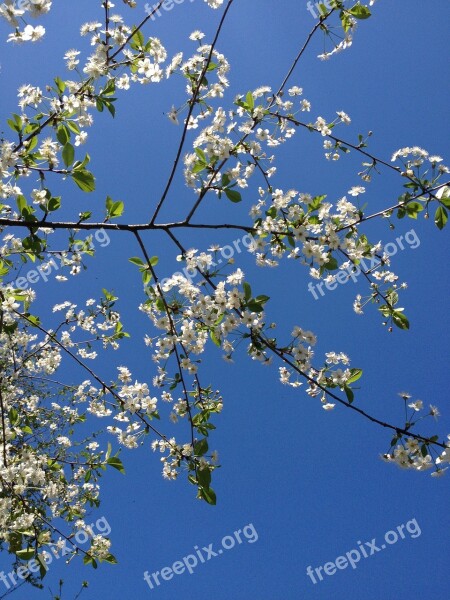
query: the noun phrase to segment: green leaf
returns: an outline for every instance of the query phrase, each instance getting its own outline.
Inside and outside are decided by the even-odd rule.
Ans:
[[[69,142],[71,137],[70,132],[68,127],[63,124],[60,124],[56,132],[56,136],[59,142],[64,146]]]
[[[142,280],[144,285],[148,285],[151,281],[152,279],[152,275],[147,268],[142,272]]]
[[[338,269],[338,262],[336,258],[332,256],[331,256],[327,263],[323,266],[329,271],[333,271]]]
[[[215,332],[213,331],[215,330],[210,330],[210,337],[214,344],[218,347],[220,347],[220,341],[217,337]]]
[[[23,214],[24,208],[25,210],[28,206],[25,197],[22,195],[18,195],[16,201],[19,211],[20,214]]]
[[[80,129],[75,121],[67,121],[66,124],[68,128],[71,131],[76,134],[78,134],[80,133]]]
[[[382,313],[384,317],[389,317],[391,309],[388,305],[381,305],[378,310]]]
[[[16,132],[19,133],[21,132],[21,127],[11,119],[8,119],[7,122],[11,129]]]
[[[226,195],[229,200],[235,203],[238,203],[242,201],[242,198],[240,193],[234,190],[230,189],[225,189],[224,191]]]
[[[123,466],[122,461],[117,457],[111,457],[106,460],[106,463],[119,471],[120,473],[125,474],[125,470]]]
[[[344,391],[346,395],[347,399],[350,404],[353,402],[354,398],[354,394],[351,388],[346,385],[344,388]]]
[[[395,306],[398,302],[399,298],[398,293],[393,290],[390,290],[386,293],[386,297],[388,301],[391,306]]]
[[[437,209],[435,214],[434,221],[437,227],[441,230],[444,228],[448,220],[448,214],[446,210],[443,206],[439,206]]]
[[[357,19],[366,19],[370,17],[371,13],[368,7],[362,5],[358,2],[355,6],[348,10],[348,11],[351,15]]]
[[[251,311],[256,313],[260,313],[263,311],[263,307],[262,304],[254,300],[250,300],[247,304],[247,308]]]
[[[66,83],[58,77],[57,76],[54,80],[59,94],[61,94],[65,91],[66,85]]]
[[[109,96],[114,94],[116,88],[114,79],[110,79],[105,87],[101,93],[102,96]]]
[[[244,282],[243,286],[244,290],[245,298],[246,301],[250,300],[251,296],[251,285],[246,282]]]
[[[130,262],[138,266],[145,266],[145,263],[138,257],[131,257],[133,258],[129,258],[129,262]]]
[[[112,205],[109,211],[109,215],[111,218],[115,218],[121,216],[123,213],[124,207],[124,203],[121,201],[117,201],[112,204]]]
[[[199,173],[207,168],[208,164],[201,161],[198,161],[194,166],[192,169],[192,171],[194,174]]]
[[[201,148],[195,148],[194,150],[197,155],[202,163],[207,164],[208,164],[208,161],[206,156],[204,152]]]
[[[54,211],[59,209],[61,205],[61,197],[52,197],[49,201],[47,205],[48,210],[50,211]]]
[[[313,198],[311,202],[308,205],[308,212],[312,212],[317,210],[320,208],[323,201],[327,196],[325,195],[320,195],[322,196],[317,196]]]
[[[19,416],[19,415],[16,409],[12,408],[9,411],[8,416],[11,423],[14,426],[18,425],[20,421]]]
[[[15,120],[9,119],[7,120],[8,124],[12,129],[18,133],[22,131],[23,124],[22,120],[20,116],[14,113],[13,115],[14,119]]]
[[[203,488],[209,488],[211,481],[211,471],[207,468],[203,468],[205,469],[197,469],[197,476],[198,484]]]
[[[103,100],[103,105],[105,106],[112,116],[113,117],[115,117],[116,110],[114,105],[113,103],[116,99],[117,98],[112,98],[108,100]]]
[[[41,322],[40,321],[39,317],[34,315],[27,315],[27,319],[33,327],[35,327],[39,326]]]
[[[446,185],[442,187],[435,193],[435,196],[439,201],[442,205],[449,209],[450,209],[450,187]]]
[[[118,299],[116,296],[115,296],[110,292],[104,288],[102,288],[102,292],[105,298],[108,302],[113,302]]]
[[[351,376],[347,381],[346,383],[348,384],[353,383],[360,379],[361,375],[362,377],[363,372],[361,369],[357,369],[353,368],[355,369],[351,369]]]
[[[27,147],[27,154],[30,155],[33,150],[34,150],[38,143],[38,136],[33,136],[29,141],[29,143]]]
[[[105,558],[101,559],[104,561],[102,562],[107,562],[113,564],[117,564],[118,562],[114,555],[110,554],[108,554]]]
[[[246,96],[246,100],[247,104],[251,111],[253,111],[255,105],[254,100],[253,94],[249,91]]]
[[[418,202],[411,202],[406,205],[406,211],[407,215],[411,218],[417,219],[418,213],[424,211],[424,205]]]
[[[38,554],[37,558],[36,559],[39,564],[39,572],[41,580],[46,576],[48,570],[46,561],[43,554]]]
[[[409,322],[407,318],[403,313],[398,311],[394,311],[392,314],[392,318],[395,325],[401,329],[406,330],[410,329],[409,328]]]
[[[71,175],[74,181],[81,190],[85,192],[91,192],[95,190],[95,179],[92,173],[82,167],[81,169],[74,170]]]
[[[208,450],[208,443],[206,438],[204,438],[195,443],[194,448],[194,454],[197,456],[203,456]]]
[[[144,44],[144,37],[140,30],[136,30],[133,35],[132,37],[130,46],[134,49],[139,49],[143,48]]]
[[[216,495],[213,489],[209,487],[207,488],[200,487],[199,490],[199,497],[205,500],[208,504],[212,505],[216,505]]]
[[[86,565],[92,564],[93,569],[97,569],[97,563],[93,557],[88,554],[86,554],[83,558],[83,563]]]
[[[73,146],[69,143],[66,143],[63,148],[62,152],[62,156],[65,166],[68,167],[72,165],[74,161],[75,155],[75,150]]]
[[[28,549],[23,549],[19,550],[15,553],[17,557],[23,560],[28,560],[34,557],[35,555],[35,550],[31,548],[26,548]]]

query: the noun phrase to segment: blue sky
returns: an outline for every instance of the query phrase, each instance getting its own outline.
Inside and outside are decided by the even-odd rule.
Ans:
[[[448,477],[440,479],[387,466],[377,456],[389,448],[390,435],[343,407],[327,413],[303,391],[280,386],[276,368],[266,369],[241,355],[229,366],[213,348],[203,365],[203,377],[224,394],[224,412],[214,421],[218,427],[211,445],[219,451],[222,468],[215,473],[216,508],[196,501],[194,488],[181,478],[173,484],[162,480],[159,461],[147,444],[141,449],[121,453],[128,474],[108,473],[102,484],[103,503],[91,522],[103,516],[109,524],[118,566],[103,565],[95,572],[75,561],[68,567],[56,560],[44,582],[55,590],[59,577],[68,582],[64,600],[70,600],[84,578],[91,582],[81,599],[156,598],[160,600],[298,600],[419,599],[426,595],[441,598],[448,596]],[[392,232],[384,220],[368,224],[367,234],[386,243],[414,229],[417,248],[407,246],[394,257],[394,270],[409,284],[402,303],[412,324],[409,332],[383,330],[377,310],[368,308],[363,318],[352,311],[354,295],[367,292],[363,282],[345,284],[315,300],[307,290],[308,272],[288,261],[277,270],[260,271],[246,254],[238,256],[254,289],[271,297],[267,313],[286,333],[297,323],[319,335],[318,356],[329,350],[345,351],[364,372],[356,402],[371,414],[402,425],[402,403],[397,393],[403,389],[441,409],[440,423],[423,426],[426,434],[450,432],[450,406],[446,381],[448,370],[448,234],[437,230],[431,221],[397,221]],[[292,78],[312,103],[312,114],[328,116],[344,109],[352,118],[352,125],[339,132],[349,140],[372,129],[371,152],[386,159],[400,146],[417,145],[448,158],[448,87],[442,74],[447,53],[448,1],[425,3],[415,0],[375,3],[372,19],[361,23],[352,48],[327,62],[320,62],[321,37],[312,47]],[[163,188],[181,132],[162,114],[184,100],[184,82],[175,78],[166,83],[119,93],[116,119],[98,114],[87,147],[97,179],[97,191],[88,198],[66,183],[64,214],[101,209],[107,194],[126,203],[124,218],[132,222],[146,220]],[[314,22],[303,1],[237,0],[217,47],[231,61],[229,104],[235,95],[264,84],[277,87]],[[140,282],[127,258],[139,254],[134,239],[110,232],[110,243],[99,251],[80,278],[64,284],[38,282],[38,307],[49,316],[54,303],[98,296],[103,286],[117,293],[130,340],[100,368],[105,378],[113,377],[116,364],[128,364],[137,378],[150,381],[155,368],[141,340],[146,321],[135,309],[142,299]],[[97,18],[96,3],[80,0],[68,7],[57,3],[43,23],[48,31],[43,43],[13,47],[2,42],[0,53],[1,118],[16,110],[17,87],[23,83],[46,84],[57,74],[65,76],[62,54],[71,47],[83,47],[76,34],[81,23]],[[352,154],[335,164],[325,161],[319,138],[302,131],[279,152],[277,186],[339,198],[358,182],[360,159]],[[193,47],[187,36],[197,27],[211,37],[220,14],[199,1],[185,1],[147,27],[147,33],[159,37],[171,53]],[[152,590],[143,580],[143,571],[156,572],[211,544],[217,553],[223,538],[243,529],[242,543],[197,566],[192,574],[180,574]],[[405,536],[386,548],[314,584],[306,573],[307,566],[319,567],[374,539],[380,547],[387,532],[409,523]],[[368,188],[365,199],[373,213],[393,203],[402,191],[402,181],[384,170]],[[250,222],[246,215],[255,198],[245,197],[240,207],[220,201],[205,203],[197,219]],[[145,238],[160,258],[163,277],[173,272],[177,252],[163,235]],[[239,235],[210,233],[179,234],[185,245],[206,248],[211,242],[230,243]],[[179,176],[161,219],[169,218],[171,207],[191,206],[193,198]],[[22,600],[49,597],[47,593],[22,588],[11,597]],[[0,557],[0,569],[8,569],[8,556]],[[143,2],[138,2],[136,21],[143,15]],[[0,34],[4,40],[8,29],[1,23]]]

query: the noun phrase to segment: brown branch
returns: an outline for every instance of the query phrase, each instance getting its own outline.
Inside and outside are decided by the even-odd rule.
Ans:
[[[273,353],[285,363],[287,364],[311,384],[317,387],[321,390],[328,396],[341,404],[363,416],[372,422],[401,434],[410,436],[424,443],[440,447],[446,449],[446,445],[414,433],[403,428],[393,425],[371,416],[361,409],[349,402],[339,397],[302,370],[285,356],[282,350],[276,347],[260,333],[257,333],[258,340],[269,350]],[[210,277],[206,274],[196,265],[196,270],[213,289],[217,288]],[[172,240],[181,251],[183,253],[187,252],[183,246],[170,230],[167,233]],[[238,316],[242,316],[239,309],[234,309]]]
[[[150,222],[153,225],[158,215],[167,196],[173,181],[180,159],[186,137],[190,118],[193,113],[195,105],[198,99],[203,80],[211,61],[214,49],[219,37],[228,12],[235,0],[228,0],[228,3],[223,14],[210,49],[209,55],[200,75],[193,95],[189,102],[189,110],[183,129],[181,138],[175,159],[168,181]]]
[[[276,97],[282,93],[296,66],[302,56],[306,50],[312,38],[316,32],[321,26],[324,21],[330,16],[335,9],[323,17],[320,22],[317,23],[310,32],[305,43],[294,60],[277,93],[272,99],[268,106],[268,110],[274,105]],[[186,218],[186,222],[189,222],[203,200],[210,188],[210,186],[203,189]],[[215,167],[210,180],[213,182],[217,174],[223,167],[228,162],[229,158],[228,158],[221,161],[218,167]],[[241,140],[235,145],[234,150],[236,150],[249,136],[249,134],[245,134]],[[253,124],[250,130],[254,129],[259,121],[257,119],[253,119]],[[233,156],[233,151],[231,151],[229,156]]]
[[[107,384],[89,367],[67,348],[52,334],[51,334],[39,324],[32,321],[25,315],[15,310],[12,310],[15,314],[29,323],[32,327],[36,328],[42,332],[62,350],[68,355],[80,366],[90,374],[92,378],[96,380],[101,386],[103,390],[107,390],[119,403],[119,405],[123,408],[124,402],[120,396],[116,393],[112,387]],[[135,412],[136,416],[143,422],[146,427],[151,430],[163,440],[168,442],[167,438],[154,427],[148,423],[146,419],[138,412]]]
[[[163,302],[166,314],[169,320],[172,335],[176,338],[177,336],[177,331],[167,302],[160,284],[156,273],[142,239],[138,232],[133,232],[136,238],[147,263],[147,265],[154,279],[160,296]],[[194,434],[194,426],[190,402],[186,384],[181,366],[181,362],[177,346],[177,342],[174,342],[174,353],[176,360],[186,402],[191,432],[191,441],[193,452],[195,443]],[[181,342],[178,342],[183,352],[188,356],[188,354]],[[194,461],[195,469],[198,467]]]
[[[398,203],[388,208],[378,212],[362,218],[357,221],[355,221],[349,225],[343,227],[337,230],[339,231],[343,231],[350,228],[377,217],[381,216],[381,217],[385,216],[389,213],[396,209],[400,208],[415,200],[421,198],[425,194],[430,194],[434,198],[433,192],[435,192],[443,187],[450,185],[450,181],[446,182],[438,185],[438,186],[424,190],[414,196],[403,202]]]

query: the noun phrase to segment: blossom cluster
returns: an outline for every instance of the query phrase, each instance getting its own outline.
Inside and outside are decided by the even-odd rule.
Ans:
[[[0,18],[3,18],[11,26],[15,28],[14,33],[9,34],[8,40],[16,43],[29,42],[27,41],[35,42],[41,39],[45,34],[45,28],[41,25],[33,26],[29,24],[25,24],[23,30],[20,30],[20,21],[25,21],[26,17],[30,17],[36,19],[49,12],[52,5],[52,0],[5,0],[0,6]]]
[[[0,500],[0,537],[8,542],[10,548],[19,559],[29,559],[30,553],[41,561],[45,546],[56,544],[60,534],[52,525],[54,519],[63,518],[77,530],[84,525],[89,508],[99,504],[99,491],[98,478],[108,457],[93,438],[76,439],[73,432],[86,421],[86,416],[70,386],[53,382],[53,390],[50,380],[61,367],[64,344],[70,347],[74,345],[63,330],[58,342],[55,333],[49,332],[40,340],[35,328],[40,322],[27,313],[20,313],[20,304],[29,303],[23,299],[16,301],[9,288],[3,288],[0,293],[2,298],[2,330],[0,334],[0,361],[2,373],[0,380],[0,397],[2,416],[2,425],[0,433],[0,478],[3,490]],[[114,560],[109,551],[109,540],[100,536],[91,538],[91,546],[88,554],[91,560]],[[82,330],[92,332],[94,328],[92,321],[89,326],[81,311],[71,320],[70,331],[76,326]],[[82,342],[77,342],[78,354],[83,355]]]

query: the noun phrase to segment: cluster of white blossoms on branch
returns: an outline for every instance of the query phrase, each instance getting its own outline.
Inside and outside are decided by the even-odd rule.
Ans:
[[[214,254],[190,250],[180,257],[185,261],[189,270],[198,269],[210,283],[210,294],[203,286],[195,285],[180,273],[166,280],[162,286],[158,285],[145,287],[149,299],[140,305],[140,309],[149,316],[155,328],[163,332],[156,336],[146,336],[146,343],[154,348],[153,359],[159,366],[158,385],[171,384],[174,380],[169,371],[168,361],[175,358],[176,348],[180,348],[180,355],[176,354],[179,370],[195,377],[200,363],[199,355],[204,353],[207,343],[211,342],[223,351],[223,358],[229,363],[242,341],[247,341],[247,352],[249,356],[265,365],[272,364],[274,349],[288,365],[280,368],[280,381],[298,387],[300,381],[290,382],[292,376],[306,374],[316,382],[307,391],[312,396],[318,395],[323,387],[338,387],[351,393],[350,384],[360,377],[357,369],[348,369],[349,359],[344,353],[328,352],[324,367],[320,368],[311,366],[317,337],[311,332],[296,326],[288,343],[278,344],[273,337],[276,323],[266,323],[265,305],[269,299],[265,294],[253,297],[251,287],[244,279],[244,273],[240,268],[229,274],[220,273],[212,267]],[[185,402],[179,401],[174,408],[174,418],[190,416]],[[323,392],[322,399],[328,409],[335,406],[325,402]]]
[[[26,22],[26,18],[29,17],[36,19],[49,12],[53,3],[49,0],[5,0],[0,6],[0,17],[6,20],[8,24],[15,29],[14,33],[9,34],[8,41],[19,43],[29,41],[34,42],[40,40],[45,34],[45,30],[43,26],[39,25],[35,26],[26,23],[22,31],[20,28],[22,22]]]
[[[446,436],[449,441],[446,444],[447,448],[440,454],[428,444],[424,443],[416,438],[406,436],[408,435],[397,434],[391,442],[391,451],[381,457],[387,462],[395,464],[401,468],[423,471],[435,468],[431,474],[435,478],[444,475],[448,467],[442,465],[450,463],[450,435]],[[411,395],[405,392],[401,392],[400,395],[404,401],[405,405],[405,410],[411,409],[407,424],[408,429],[412,427],[417,421],[429,417],[437,419],[440,415],[438,408],[434,405],[430,405],[427,413],[423,414],[424,407],[422,400],[417,400],[410,403]],[[434,436],[429,440],[437,441],[438,437]]]
[[[71,388],[55,381],[49,385],[47,380],[61,368],[63,342],[57,342],[56,334],[49,332],[42,338],[36,330],[39,321],[28,313],[20,313],[20,305],[27,305],[28,301],[18,296],[17,302],[9,288],[2,288],[0,292],[2,299],[2,330],[0,334],[0,399],[2,418],[0,437],[0,480],[3,488],[0,497],[0,537],[8,542],[11,551],[15,552],[18,558],[27,559],[34,555],[43,566],[45,549],[58,541],[59,533],[53,529],[52,520],[63,518],[70,524],[67,536],[85,524],[84,519],[90,507],[99,505],[99,486],[97,481],[108,457],[90,437],[76,442],[72,432],[84,423],[86,416]],[[91,546],[88,553],[92,560],[114,560],[109,553],[109,540],[97,536],[91,538]],[[83,330],[93,331],[92,323],[87,329],[85,321],[79,313],[77,320],[71,319]],[[67,345],[72,346],[62,331],[61,338]]]

